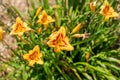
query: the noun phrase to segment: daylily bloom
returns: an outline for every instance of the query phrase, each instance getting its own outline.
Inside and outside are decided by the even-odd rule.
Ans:
[[[32,66],[36,63],[39,64],[43,64],[43,61],[41,60],[42,54],[40,51],[40,49],[38,45],[37,45],[32,49],[34,50],[30,50],[28,54],[24,54],[23,57],[24,59],[28,61],[30,66]]]
[[[72,51],[74,48],[73,47],[69,42],[69,40],[67,36],[66,37],[66,32],[64,27],[61,27],[59,30],[53,33],[49,36],[49,40],[50,39],[47,43],[49,47],[53,47],[55,52],[60,52],[62,50]]]
[[[43,11],[42,13],[43,14],[39,16],[39,21],[38,19],[37,23],[43,24],[45,28],[47,28],[49,23],[56,21],[50,16],[45,12],[47,11]]]
[[[16,22],[17,23],[13,24],[11,33],[9,34],[14,35],[18,35],[19,37],[23,35],[23,33],[28,31],[31,30],[28,26],[27,28],[27,24],[24,22],[18,17],[16,18]]]
[[[96,8],[96,2],[95,1],[90,3],[90,8],[92,12],[95,12]]]
[[[81,38],[86,39],[84,38],[89,38],[90,34],[88,33],[84,34],[76,34],[72,35],[72,37],[77,38]]]
[[[78,32],[81,28],[82,28],[81,23],[79,24],[72,30],[71,34]]]
[[[110,5],[107,0],[105,0],[103,5],[101,7],[100,14],[101,14],[106,17],[105,18],[104,20],[106,21],[111,17],[118,17],[118,12],[117,14],[111,6],[110,8]]]
[[[0,40],[4,39],[3,38],[3,32],[4,32],[1,26],[0,28]]]

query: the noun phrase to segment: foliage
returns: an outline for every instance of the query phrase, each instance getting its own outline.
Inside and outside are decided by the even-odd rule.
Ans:
[[[8,78],[11,80],[15,79],[24,80],[119,80],[120,78],[120,47],[120,43],[117,42],[120,36],[120,31],[119,33],[120,25],[119,20],[110,18],[108,21],[104,21],[104,17],[100,13],[99,15],[100,8],[103,3],[103,0],[97,0],[96,11],[92,12],[89,5],[91,1],[89,0],[56,0],[56,5],[52,6],[49,5],[48,0],[43,0],[43,3],[39,2],[40,3],[35,3],[35,1],[34,0],[30,0],[31,2],[31,6],[32,6],[29,10],[27,15],[22,15],[22,14],[17,8],[9,7],[11,8],[6,8],[11,16],[16,19],[17,16],[21,17],[21,19],[27,23],[30,28],[34,30],[26,33],[22,36],[22,40],[23,39],[29,43],[26,43],[17,37],[16,37],[18,45],[18,49],[16,50],[12,50],[13,52],[10,60],[5,64],[7,64],[12,67],[13,67],[11,71],[7,75],[2,77],[2,79]],[[62,51],[58,53],[54,52],[53,48],[49,47],[47,44],[48,38],[54,30],[55,28],[57,32],[59,30],[61,26],[64,26],[66,30],[66,35],[69,37],[70,43],[74,48],[74,50],[72,51]],[[27,61],[23,59],[23,55],[29,52],[29,50],[31,50],[37,45],[39,45],[41,53],[42,53],[43,57],[42,57],[44,62],[42,65],[38,64],[34,64],[34,66],[33,67],[29,66]],[[39,18],[35,17],[36,13],[36,12],[39,6],[42,6],[43,6],[43,10],[44,10],[51,16],[55,19],[55,22],[49,24],[47,29],[44,29],[44,25],[40,24],[37,23],[37,22]],[[71,34],[72,31],[78,23],[82,23],[82,27],[79,32],[76,33],[81,34],[86,34],[86,33],[90,34],[88,37],[84,36],[81,38],[75,38],[71,36],[74,34]],[[114,9],[116,6],[115,0],[111,0],[111,5]],[[42,32],[40,34],[38,31],[39,28],[42,28]],[[37,4],[38,6],[34,6]]]

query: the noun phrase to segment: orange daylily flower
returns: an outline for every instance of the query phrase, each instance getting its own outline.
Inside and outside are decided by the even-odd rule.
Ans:
[[[101,7],[100,14],[101,14],[106,17],[105,18],[104,20],[106,21],[111,17],[118,17],[118,12],[117,14],[111,6],[110,8],[110,5],[107,0],[105,0],[103,5]]]
[[[0,28],[0,40],[4,39],[3,38],[3,32],[4,32],[1,26]]]
[[[79,24],[72,30],[71,34],[78,32],[81,28],[82,28],[81,23]]]
[[[55,52],[60,52],[62,50],[72,51],[74,48],[73,47],[69,42],[69,40],[67,36],[66,37],[66,32],[64,27],[61,27],[59,30],[51,34],[49,38],[50,39],[47,43],[49,47],[53,47]]]
[[[18,35],[19,37],[23,35],[23,33],[28,31],[31,30],[28,26],[27,28],[27,24],[24,22],[18,17],[16,18],[16,22],[17,23],[13,24],[12,28],[13,28],[10,34],[13,35]]]
[[[28,61],[30,66],[32,66],[36,63],[39,64],[43,64],[43,61],[41,60],[42,54],[40,51],[40,49],[38,45],[37,45],[32,49],[34,50],[30,50],[28,54],[24,54],[23,57],[24,59]]]
[[[47,28],[49,23],[56,21],[50,16],[45,12],[47,11],[43,11],[42,13],[43,14],[39,16],[39,21],[38,19],[37,23],[43,24],[45,28]]]
[[[96,2],[95,1],[90,3],[90,8],[92,12],[95,12],[96,8]]]

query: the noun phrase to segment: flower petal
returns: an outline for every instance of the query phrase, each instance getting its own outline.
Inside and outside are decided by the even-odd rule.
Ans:
[[[61,51],[59,46],[55,46],[57,47],[54,47],[54,51],[56,52],[60,52]]]
[[[63,50],[71,51],[75,49],[73,47],[70,43],[69,45],[69,40],[67,36],[65,39],[66,44],[64,46],[60,46],[60,49]]]
[[[32,66],[36,63],[34,62],[36,61],[32,60],[30,62],[29,60],[29,65]]]
[[[29,54],[24,54],[23,57],[25,60],[31,60],[29,58]]]
[[[3,38],[3,32],[4,32],[1,26],[0,28],[0,40],[4,39]]]
[[[36,51],[38,52],[38,56],[41,57],[42,57],[42,53],[41,55],[39,45],[36,45],[33,50],[33,52]]]
[[[64,27],[62,26],[59,30],[58,32],[63,34],[63,36],[66,36],[66,31]]]
[[[109,20],[109,16],[105,16],[105,17],[104,21],[108,21]]]
[[[35,63],[42,64],[43,64],[43,62],[40,58],[40,60]]]

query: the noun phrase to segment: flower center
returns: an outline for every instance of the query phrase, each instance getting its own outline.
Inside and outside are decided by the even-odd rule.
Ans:
[[[63,46],[67,45],[67,43],[65,42],[63,34],[59,33],[55,40],[53,40],[53,44],[56,45],[58,45],[62,47]]]
[[[109,5],[106,5],[104,9],[103,10],[104,14],[108,14],[106,13],[108,12],[110,8]]]
[[[39,52],[35,51],[28,57],[32,60],[34,60],[38,61],[39,59],[38,53]]]
[[[43,15],[42,20],[41,18],[42,22],[45,22],[47,19],[47,15]]]
[[[15,32],[22,32],[26,29],[23,27],[23,23],[17,23],[16,26]]]

